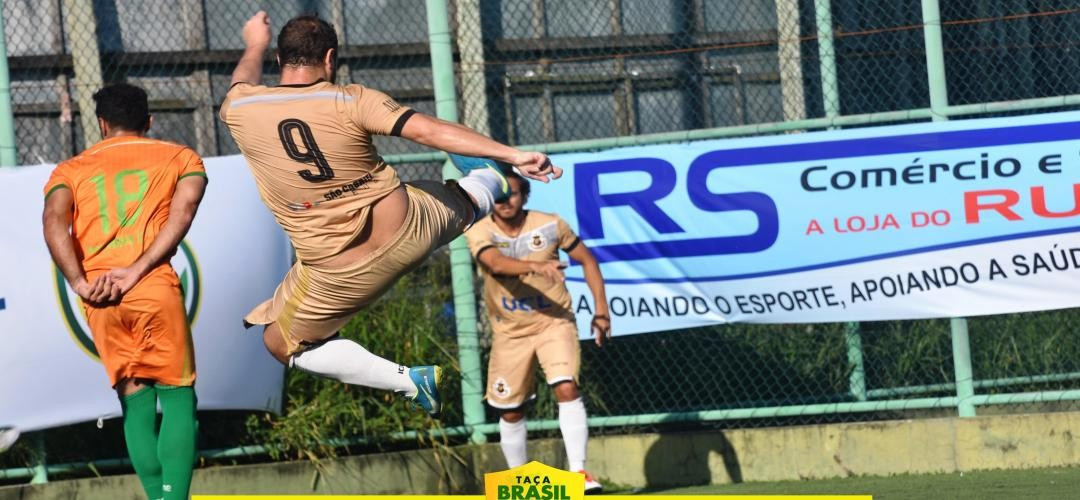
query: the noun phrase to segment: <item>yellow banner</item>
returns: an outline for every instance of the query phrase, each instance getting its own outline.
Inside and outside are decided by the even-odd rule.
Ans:
[[[539,462],[533,461],[516,468],[484,475],[484,495],[292,495],[194,495],[192,500],[296,500],[300,499],[323,500],[398,500],[405,498],[421,500],[443,500],[447,499],[476,500],[584,500],[584,475],[555,468]],[[675,497],[681,500],[873,500],[871,495],[668,495],[660,494],[654,496]],[[651,495],[642,494],[638,495],[604,495],[597,497],[605,500],[640,500]]]
[[[479,495],[322,495],[311,494],[307,495],[194,495],[192,500],[351,500],[399,500],[403,499],[426,500],[445,500],[449,499],[472,500],[485,500],[490,497]],[[640,500],[652,497],[676,498],[680,500],[872,500],[872,495],[672,495],[666,494],[610,495],[604,494],[595,497],[605,500]]]

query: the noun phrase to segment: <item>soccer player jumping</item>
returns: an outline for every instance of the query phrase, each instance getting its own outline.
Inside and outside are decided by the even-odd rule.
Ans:
[[[350,318],[388,290],[396,280],[492,210],[495,199],[507,195],[507,180],[492,164],[478,163],[462,169],[467,175],[456,182],[401,182],[395,170],[379,156],[372,142],[372,135],[398,136],[447,152],[490,158],[516,166],[523,175],[544,182],[562,175],[543,153],[518,151],[464,127],[416,112],[377,90],[356,84],[341,86],[332,83],[338,52],[335,28],[314,16],[300,16],[288,21],[277,36],[277,60],[281,68],[280,86],[260,86],[263,59],[272,37],[267,13],[259,11],[243,27],[245,50],[232,76],[232,85],[219,111],[249,165],[264,203],[290,238],[298,259],[274,294],[245,317],[246,323],[265,325],[264,344],[276,359],[297,369],[349,383],[402,393],[434,416],[442,409],[438,388],[442,370],[436,366],[405,367],[371,353],[355,342],[334,335]]]

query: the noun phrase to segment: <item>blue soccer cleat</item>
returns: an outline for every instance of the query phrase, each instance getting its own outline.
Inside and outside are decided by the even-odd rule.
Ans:
[[[487,169],[493,172],[499,177],[500,181],[501,192],[493,193],[495,201],[502,200],[508,198],[510,194],[510,187],[503,169],[510,167],[494,160],[486,158],[465,156],[449,153],[448,154],[452,163],[463,175],[468,175],[471,171],[483,169]]]
[[[420,366],[410,368],[409,372],[409,376],[416,386],[417,390],[416,395],[412,399],[413,403],[423,409],[433,417],[437,417],[441,411],[441,400],[439,389],[443,376],[443,371],[441,367],[437,366]]]

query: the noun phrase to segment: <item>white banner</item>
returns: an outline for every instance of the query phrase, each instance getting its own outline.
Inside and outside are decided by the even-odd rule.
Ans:
[[[193,327],[197,375],[196,387],[199,410],[240,409],[280,411],[284,368],[265,351],[260,328],[244,330],[241,316],[270,296],[290,265],[290,251],[287,239],[259,199],[251,176],[241,156],[205,159],[210,184],[192,227],[172,263],[183,283],[187,308]],[[54,166],[43,165],[0,169],[0,371],[0,426],[14,426],[27,431],[120,415],[120,404],[94,351],[82,312],[73,306],[75,298],[56,271],[42,236],[41,215],[43,204],[42,188]]]
[[[554,155],[551,161],[567,170],[562,180],[548,184],[534,183],[529,207],[558,213],[574,228],[602,265],[614,334],[653,332],[738,321],[784,323],[909,319],[997,314],[1080,307],[1080,111],[1017,117],[916,124],[624,148],[597,152]],[[580,265],[571,265],[566,274],[582,337],[587,339],[593,305]]]

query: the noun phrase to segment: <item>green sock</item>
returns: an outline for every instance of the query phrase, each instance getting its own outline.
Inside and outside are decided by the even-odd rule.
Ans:
[[[193,386],[169,386],[158,384],[155,389],[162,408],[162,419],[157,446],[157,456],[160,461],[163,479],[162,488],[165,500],[176,499],[187,500],[196,456],[197,426],[196,411],[197,401]]]
[[[159,461],[157,452],[158,442],[156,427],[156,394],[153,388],[148,386],[129,395],[120,398],[123,415],[124,436],[129,456],[136,473],[150,500],[160,499],[162,490],[162,465]]]

